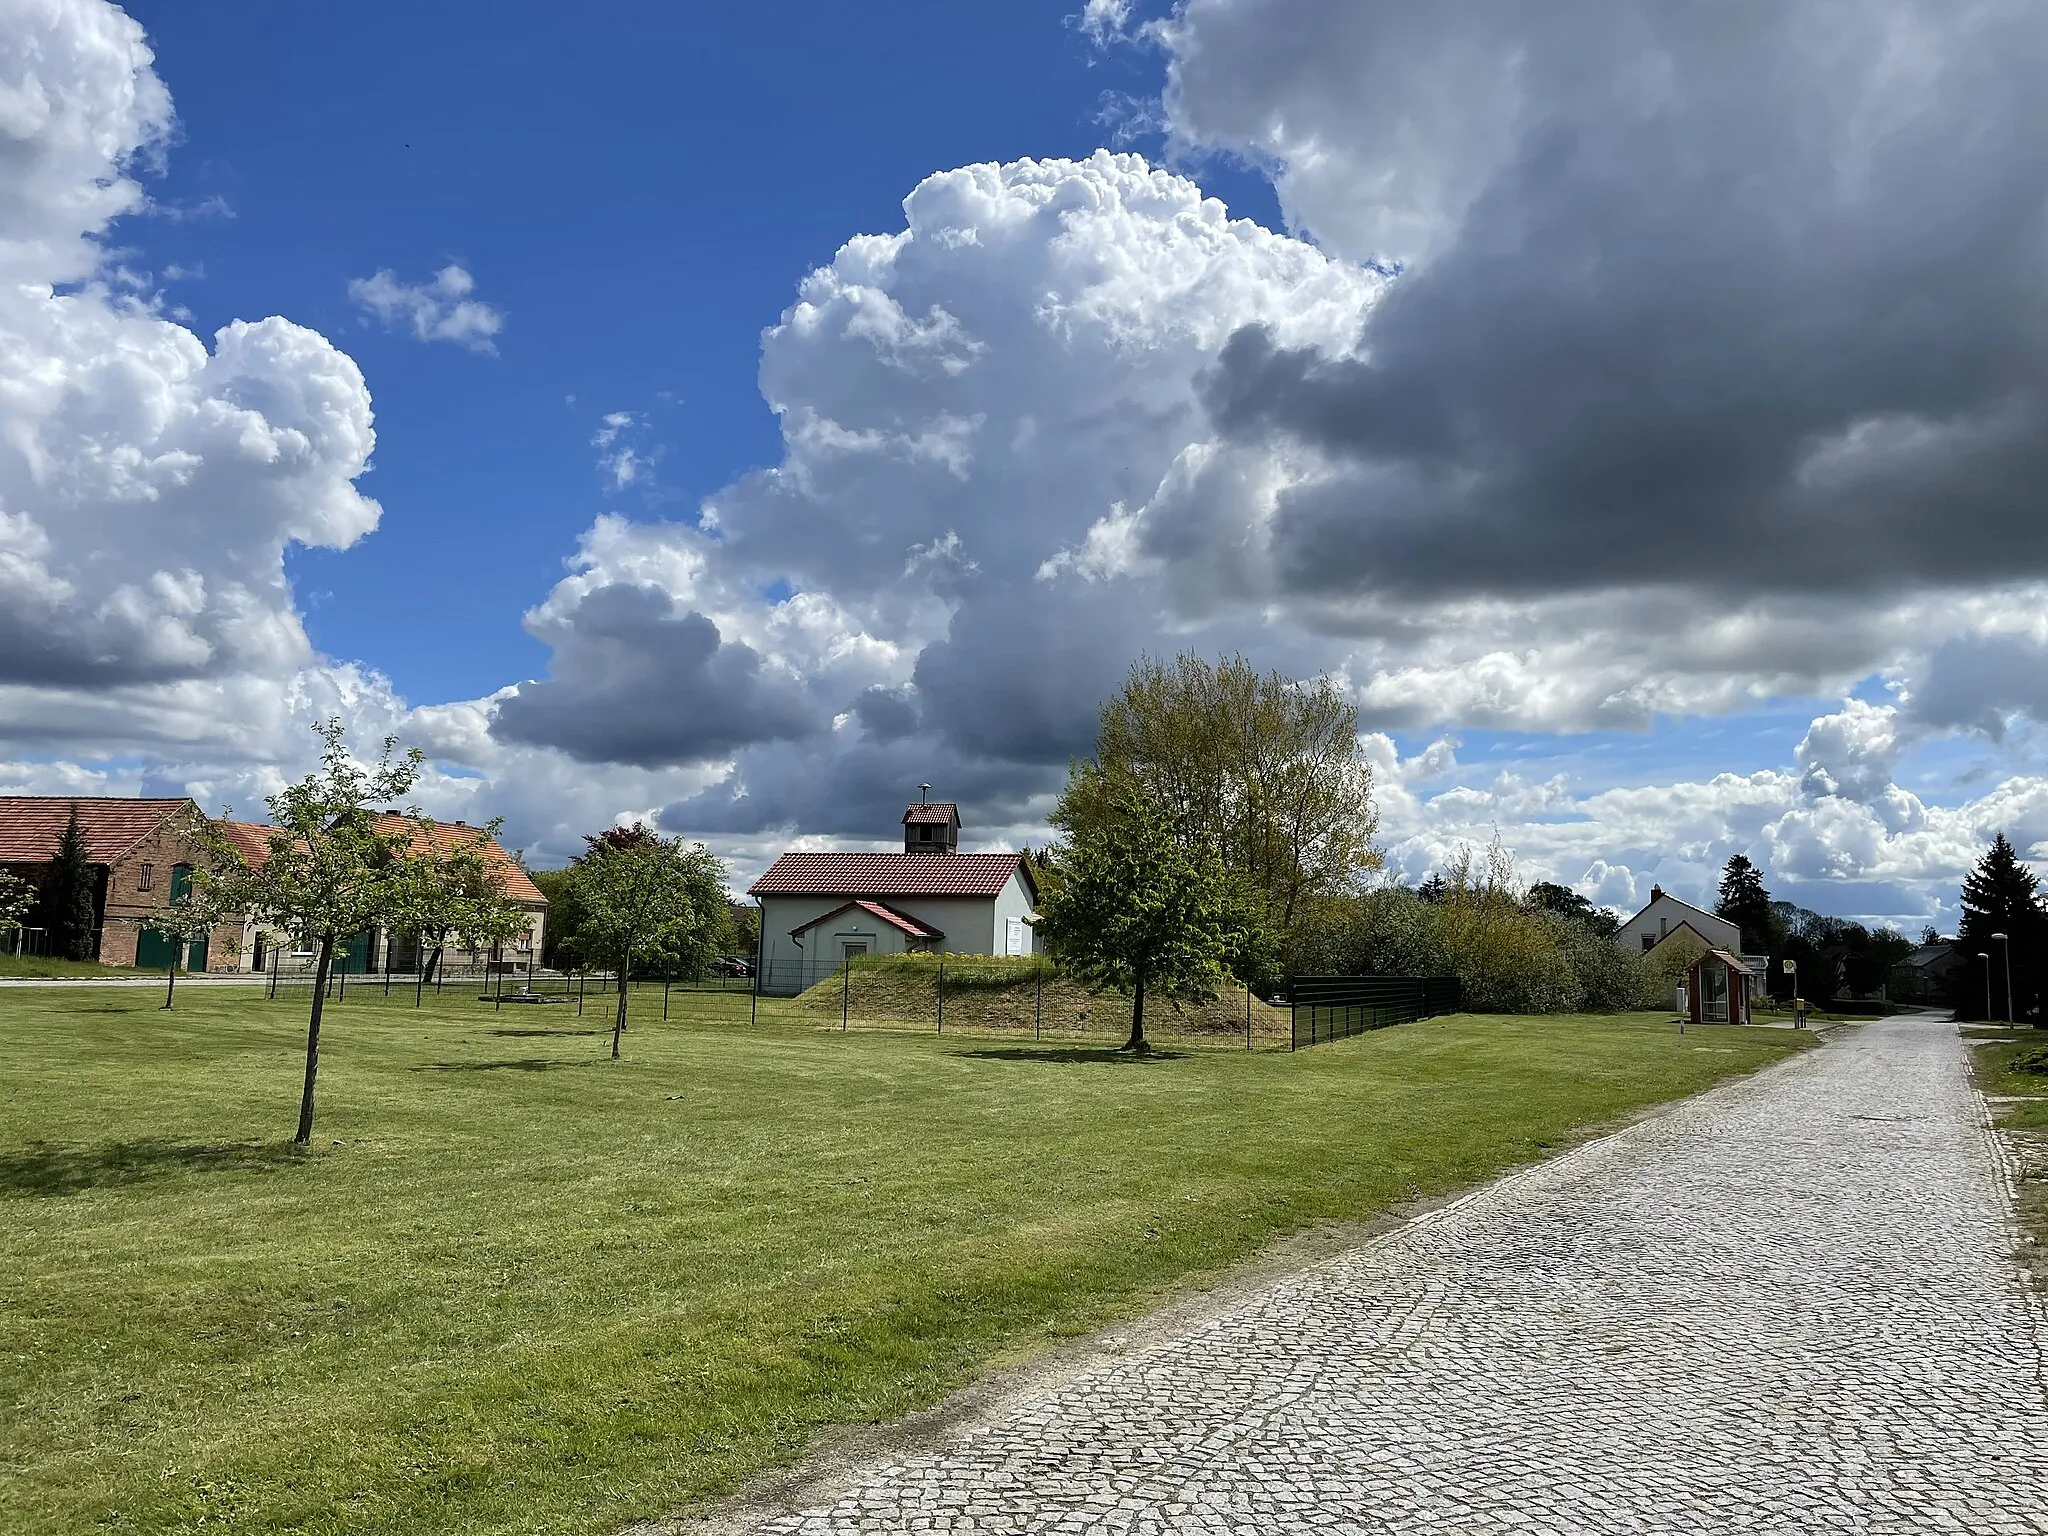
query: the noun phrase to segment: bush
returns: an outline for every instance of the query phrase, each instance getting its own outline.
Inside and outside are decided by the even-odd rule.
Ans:
[[[1627,1010],[1669,1004],[1676,983],[1617,946],[1593,916],[1559,913],[1527,899],[1515,884],[1507,854],[1496,845],[1479,868],[1466,853],[1423,892],[1395,885],[1325,906],[1306,927],[1296,953],[1299,973],[1457,977],[1466,1006],[1474,1011],[1528,1013]]]

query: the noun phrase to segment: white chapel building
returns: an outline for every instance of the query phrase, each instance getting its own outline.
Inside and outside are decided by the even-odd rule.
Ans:
[[[1038,895],[1029,860],[1020,853],[958,853],[960,821],[955,803],[922,801],[905,809],[903,852],[790,852],[780,856],[749,889],[761,904],[760,990],[771,995],[793,995],[833,975],[850,955],[920,952],[1028,957],[1036,951],[1032,919]]]

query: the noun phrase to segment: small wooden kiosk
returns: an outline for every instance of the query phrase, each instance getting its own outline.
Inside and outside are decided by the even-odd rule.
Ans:
[[[1750,1021],[1750,989],[1752,973],[1739,956],[1716,948],[1701,956],[1687,971],[1687,999],[1691,1023],[1747,1025]]]

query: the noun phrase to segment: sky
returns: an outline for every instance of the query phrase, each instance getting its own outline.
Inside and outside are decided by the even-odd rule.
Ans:
[[[314,722],[338,713],[365,754],[387,733],[427,751],[426,809],[482,821],[546,866],[620,819],[707,841],[742,882],[783,847],[886,845],[919,782],[962,804],[967,846],[1032,844],[1102,701],[1137,656],[1189,650],[1337,680],[1359,706],[1389,872],[1409,879],[1497,834],[1521,870],[1627,909],[1655,884],[1702,901],[1728,855],[1747,852],[1777,894],[1844,917],[1951,927],[1960,875],[1998,829],[2046,870],[2048,323],[2039,276],[2048,242],[2048,11],[1998,0],[1732,0],[1729,5],[1301,0],[550,8],[0,0],[0,788],[26,793],[186,794],[245,813],[311,762]]]

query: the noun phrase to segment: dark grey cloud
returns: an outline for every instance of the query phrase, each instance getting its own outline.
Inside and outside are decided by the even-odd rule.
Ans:
[[[898,839],[904,806],[918,798],[920,783],[931,782],[933,797],[958,802],[963,818],[963,837],[970,843],[1003,827],[1038,819],[1043,809],[1031,810],[1032,800],[1058,790],[1065,768],[967,757],[936,741],[909,739],[883,741],[861,738],[747,755],[739,782],[719,785],[662,810],[662,824],[706,836],[742,836],[779,830],[851,840]]]
[[[2037,721],[2048,722],[2048,649],[2029,637],[2009,634],[1961,636],[1937,647],[1914,677],[1904,716],[1913,724],[1924,728],[1976,730],[2003,741],[2011,716],[2024,713]]]
[[[904,692],[877,686],[868,687],[855,697],[851,707],[866,734],[877,741],[894,741],[913,735],[919,729],[920,719],[915,701]]]
[[[1205,399],[1217,424],[1236,439],[1292,438],[1327,454],[1333,472],[1281,495],[1271,530],[1276,578],[1292,592],[1539,593],[1657,584],[1724,589],[1875,589],[1977,582],[2048,572],[2048,171],[2048,7],[1912,4],[1433,6],[1272,1],[1189,7],[1208,77],[1182,110],[1216,107],[1226,15],[1266,29],[1255,89],[1289,103],[1289,127],[1337,166],[1299,197],[1309,225],[1414,237],[1426,249],[1367,320],[1354,356],[1281,345],[1260,326],[1239,330],[1209,376]],[[1434,89],[1468,90],[1488,129],[1438,144],[1387,133],[1386,107],[1313,89],[1348,59],[1365,75],[1393,44]],[[1426,184],[1403,220],[1374,216],[1392,158]],[[1279,90],[1290,58],[1311,87],[1299,100]],[[1505,69],[1511,110],[1486,97]],[[1344,210],[1338,171],[1348,171],[1357,216]],[[1148,550],[1168,552],[1164,525],[1147,531]]]
[[[723,640],[716,624],[698,611],[679,611],[666,593],[656,587],[615,583],[593,589],[546,634],[555,647],[548,680],[527,683],[497,704],[492,733],[505,742],[556,747],[583,761],[656,767],[709,761],[751,744],[799,738],[823,727],[821,714],[797,682],[766,666],[751,646]]]

